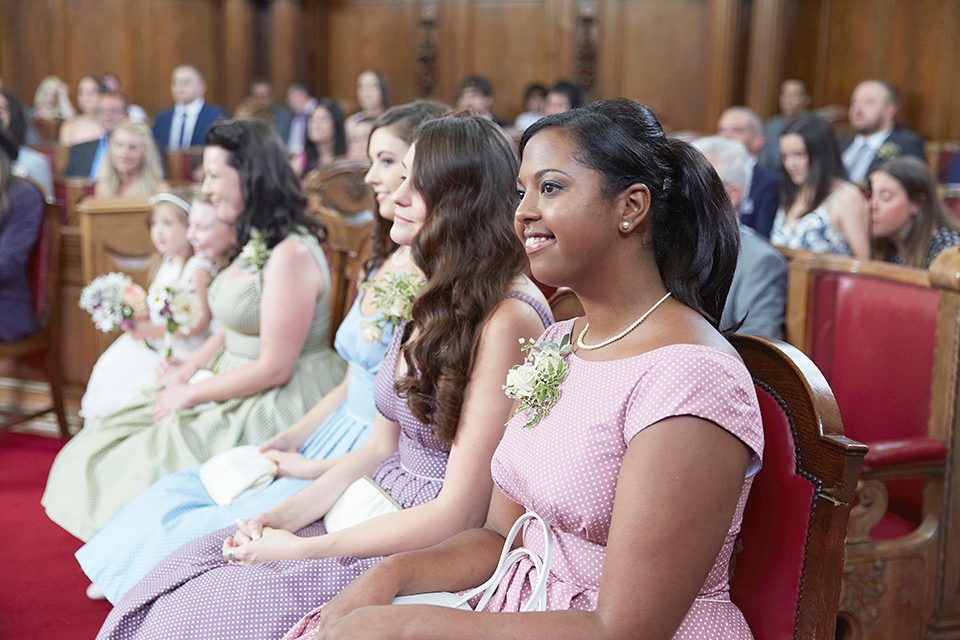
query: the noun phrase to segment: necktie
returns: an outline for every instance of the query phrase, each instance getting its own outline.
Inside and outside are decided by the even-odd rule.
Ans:
[[[186,112],[183,112],[181,120],[181,136],[179,148],[184,149],[190,147],[190,141],[187,135],[186,125],[187,121],[187,116]]]
[[[860,147],[851,154],[848,169],[850,179],[856,182],[861,182],[865,180],[868,167],[873,154],[873,150],[864,139],[861,142]]]

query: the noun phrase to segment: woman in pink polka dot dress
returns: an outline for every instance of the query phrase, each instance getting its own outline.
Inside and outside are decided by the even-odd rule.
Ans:
[[[705,159],[687,144],[666,138],[652,113],[642,105],[619,98],[543,119],[527,130],[521,143],[520,198],[514,226],[525,243],[534,276],[543,283],[573,287],[587,315],[549,327],[540,340],[560,345],[568,335],[573,348],[559,351],[566,366],[556,403],[521,411],[509,423],[491,464],[495,487],[485,528],[467,531],[431,548],[391,556],[360,577],[325,606],[306,618],[286,637],[331,639],[434,638],[475,638],[752,640],[752,634],[739,610],[729,599],[727,568],[751,482],[760,465],[763,443],[759,409],[750,375],[717,326],[737,260],[738,238],[735,219],[721,182]],[[539,576],[529,559],[515,560],[483,613],[423,605],[387,606],[395,595],[466,589],[485,581],[496,567],[506,531],[526,509],[542,515],[554,537],[553,561],[547,579],[547,611],[505,616],[498,613],[520,611]],[[544,538],[538,525],[527,523],[522,544],[543,558]],[[514,371],[507,384],[522,391],[525,377]]]

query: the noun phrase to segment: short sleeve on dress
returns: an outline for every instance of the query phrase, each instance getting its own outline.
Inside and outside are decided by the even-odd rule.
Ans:
[[[182,271],[184,280],[188,280],[194,271],[201,269],[205,271],[212,276],[214,275],[214,267],[211,260],[194,255],[188,259]]]
[[[635,435],[647,427],[669,417],[689,415],[711,421],[741,440],[751,451],[746,477],[751,477],[760,468],[763,446],[762,423],[755,389],[751,377],[743,364],[736,358],[719,350],[699,345],[681,344],[662,348],[648,354],[649,362],[636,383],[625,410],[623,436],[626,446]]]

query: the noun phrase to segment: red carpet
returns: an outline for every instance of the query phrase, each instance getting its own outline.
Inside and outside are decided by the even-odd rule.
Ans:
[[[89,601],[84,592],[89,582],[72,555],[83,544],[49,520],[40,504],[49,468],[63,441],[54,438],[14,433],[1,433],[0,439],[0,569],[0,639],[28,640],[54,638],[92,640],[112,607],[105,601]]]

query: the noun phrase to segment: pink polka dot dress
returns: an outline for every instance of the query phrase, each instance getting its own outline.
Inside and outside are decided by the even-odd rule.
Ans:
[[[574,353],[566,357],[569,372],[560,387],[561,397],[542,421],[530,428],[523,427],[533,413],[530,409],[512,418],[491,463],[494,481],[507,497],[542,516],[552,529],[555,545],[548,585],[548,610],[596,610],[619,470],[631,439],[646,427],[671,416],[693,415],[713,422],[739,438],[751,451],[750,465],[724,545],[694,603],[674,638],[678,640],[752,640],[753,636],[738,608],[729,599],[727,579],[729,560],[752,480],[760,465],[763,445],[762,425],[752,379],[740,360],[712,347],[680,343],[622,360],[598,362],[583,360]],[[486,611],[516,612],[528,600],[536,573],[529,559],[521,559],[511,568]],[[543,536],[539,526],[531,523],[524,531],[524,545],[543,556]],[[541,340],[557,342],[572,329],[573,320],[549,327]]]

